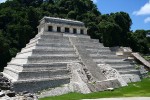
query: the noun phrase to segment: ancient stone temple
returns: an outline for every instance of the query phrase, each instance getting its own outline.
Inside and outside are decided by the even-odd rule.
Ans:
[[[65,19],[49,17],[45,17],[40,20],[40,24],[38,27],[38,34],[32,39],[30,41],[26,46],[26,47],[21,50],[21,52],[16,55],[16,57],[11,60],[5,68],[3,72],[4,76],[11,80],[13,87],[15,91],[24,91],[35,92],[40,91],[46,89],[67,86],[70,92],[78,91],[76,92],[87,93],[106,90],[109,88],[116,88],[127,85],[127,83],[132,82],[140,81],[140,75],[139,71],[134,68],[134,63],[124,59],[126,58],[119,57],[107,47],[104,47],[103,44],[99,43],[99,40],[91,39],[87,34],[87,29],[83,22]]]

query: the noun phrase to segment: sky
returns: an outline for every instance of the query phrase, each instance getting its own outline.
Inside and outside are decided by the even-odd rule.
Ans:
[[[112,12],[118,12],[123,11],[129,13],[130,16],[132,20],[132,24],[133,23],[131,27],[131,30],[135,31],[135,30],[139,29],[150,30],[150,0],[92,0],[97,6],[99,11],[103,14],[108,14]],[[0,3],[5,1],[7,0],[0,0]]]
[[[131,30],[135,31],[135,30],[139,29],[150,30],[150,0],[92,0],[97,6],[99,11],[103,14],[108,14],[112,12],[118,12],[123,11],[129,13],[130,16],[132,20],[132,24],[133,23],[131,27]]]

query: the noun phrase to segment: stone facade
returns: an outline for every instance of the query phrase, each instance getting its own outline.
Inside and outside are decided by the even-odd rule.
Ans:
[[[84,25],[84,23],[79,21],[69,20],[59,18],[49,17],[43,17],[45,18],[41,19],[40,24],[38,27],[38,32],[44,32],[42,31],[47,32],[57,32],[64,33],[79,34],[87,34],[87,29]]]

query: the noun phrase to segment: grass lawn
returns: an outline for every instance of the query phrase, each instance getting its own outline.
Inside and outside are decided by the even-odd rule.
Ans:
[[[150,97],[150,78],[145,78],[147,79],[144,79],[140,82],[132,83],[128,85],[130,86],[119,88],[120,89],[116,89],[113,91],[98,92],[94,93],[86,94],[75,93],[71,93],[59,96],[49,97],[39,99],[42,100],[74,100],[87,99],[102,98],[117,97],[143,97],[141,96],[146,97]]]

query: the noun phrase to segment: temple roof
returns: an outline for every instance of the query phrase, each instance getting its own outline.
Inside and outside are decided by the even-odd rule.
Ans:
[[[85,26],[83,22],[79,21],[72,20],[68,19],[57,18],[53,17],[45,17],[40,21],[44,20],[45,22],[46,23],[50,23],[48,22],[52,23],[63,24],[69,25],[76,26],[84,27]]]

